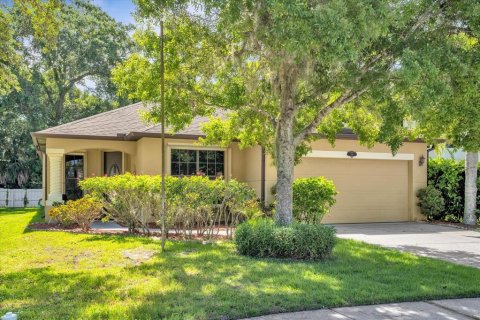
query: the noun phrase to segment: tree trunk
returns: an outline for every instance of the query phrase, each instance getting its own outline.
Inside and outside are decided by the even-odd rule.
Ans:
[[[279,123],[276,140],[276,152],[277,174],[277,182],[276,217],[279,223],[283,225],[289,225],[292,221],[293,193],[292,189],[294,168],[295,150],[295,146],[293,142],[293,127],[289,120],[282,123]]]
[[[295,154],[296,146],[294,140],[295,106],[294,100],[295,96],[297,69],[296,65],[292,59],[286,56],[281,65],[278,71],[277,81],[275,86],[280,98],[280,113],[276,128],[276,150],[277,176],[276,218],[279,223],[283,225],[289,225],[292,221],[293,195],[293,189],[292,191]]]
[[[464,217],[464,224],[471,225],[476,225],[476,209],[477,187],[477,174],[479,155],[478,157],[478,152],[467,152],[465,159],[465,194]]]
[[[61,124],[63,116],[64,106],[66,93],[62,91],[61,91],[57,100],[54,107],[55,108],[54,123],[55,126]]]

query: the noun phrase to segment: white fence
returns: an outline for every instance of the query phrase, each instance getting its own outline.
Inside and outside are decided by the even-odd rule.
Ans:
[[[42,189],[0,189],[0,207],[34,207],[38,206],[39,202],[42,197]]]

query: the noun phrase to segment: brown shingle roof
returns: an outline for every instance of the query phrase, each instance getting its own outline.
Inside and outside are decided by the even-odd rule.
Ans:
[[[154,136],[161,133],[161,125],[153,125],[145,122],[141,119],[140,112],[149,108],[140,102],[123,107],[54,127],[33,133],[34,136],[55,137],[55,136],[62,137],[74,137],[117,138],[126,136],[135,139],[144,136]],[[192,137],[205,135],[201,129],[202,124],[209,121],[209,117],[197,116],[188,127],[174,134],[179,137],[185,136]],[[222,110],[217,110],[213,115],[226,118],[226,112]]]

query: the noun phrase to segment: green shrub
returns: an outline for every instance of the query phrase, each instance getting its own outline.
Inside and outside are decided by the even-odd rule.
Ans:
[[[191,238],[195,232],[204,237],[211,237],[217,235],[220,227],[225,227],[228,235],[232,235],[232,230],[238,223],[247,219],[261,214],[255,192],[252,188],[245,184],[232,180],[227,181],[220,179],[213,180],[203,176],[196,176],[179,178],[169,176],[165,178],[166,196],[166,210],[165,221],[167,230],[172,229],[185,238]],[[80,184],[83,190],[94,195],[103,202],[109,213],[116,220],[129,226],[131,232],[139,228],[148,233],[148,221],[160,220],[161,198],[161,184],[162,180],[160,176],[135,175],[127,174],[110,177],[95,177],[84,180]]]
[[[295,221],[314,224],[319,224],[323,218],[328,212],[330,207],[336,203],[335,196],[338,194],[332,181],[322,177],[315,177],[313,178],[297,178],[293,184],[293,217]]]
[[[436,219],[444,219],[444,216],[449,215],[454,215],[460,218],[463,216],[464,206],[464,161],[458,161],[451,159],[436,158],[429,160],[428,166],[428,184],[440,191],[445,202],[445,208],[442,214],[438,214]]]
[[[64,226],[69,227],[77,224],[82,230],[87,231],[89,230],[94,220],[100,217],[102,208],[102,203],[91,197],[86,196],[82,198],[74,201],[70,200],[65,204],[56,206],[51,209],[49,213],[50,216]]]
[[[463,218],[464,206],[464,197],[465,175],[464,161],[459,161],[451,159],[436,158],[429,160],[428,166],[428,184],[440,191],[445,202],[445,210],[440,214],[435,219],[448,221],[461,222]],[[480,208],[480,192],[477,196],[477,207]],[[479,178],[477,181],[477,185],[480,191],[480,171],[479,173]],[[480,219],[480,210],[477,209],[477,215]]]
[[[239,225],[235,233],[235,241],[237,249],[240,254],[255,257],[269,257],[282,258],[305,259],[322,259],[328,257],[331,253],[336,242],[335,231],[333,227],[317,224],[307,224],[295,223],[289,226],[281,226],[276,224],[273,220],[267,219],[249,220]]]
[[[436,220],[442,217],[445,210],[445,202],[442,196],[442,193],[434,187],[430,185],[425,188],[420,189],[417,193],[417,196],[419,200],[418,205],[420,208],[422,213],[430,220]]]

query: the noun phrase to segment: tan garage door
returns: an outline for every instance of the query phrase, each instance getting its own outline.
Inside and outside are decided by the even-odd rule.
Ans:
[[[295,169],[295,177],[305,177],[324,176],[333,181],[338,191],[337,202],[322,222],[326,223],[351,223],[408,221],[408,161],[386,160],[333,159],[317,158],[304,158],[301,163]]]

